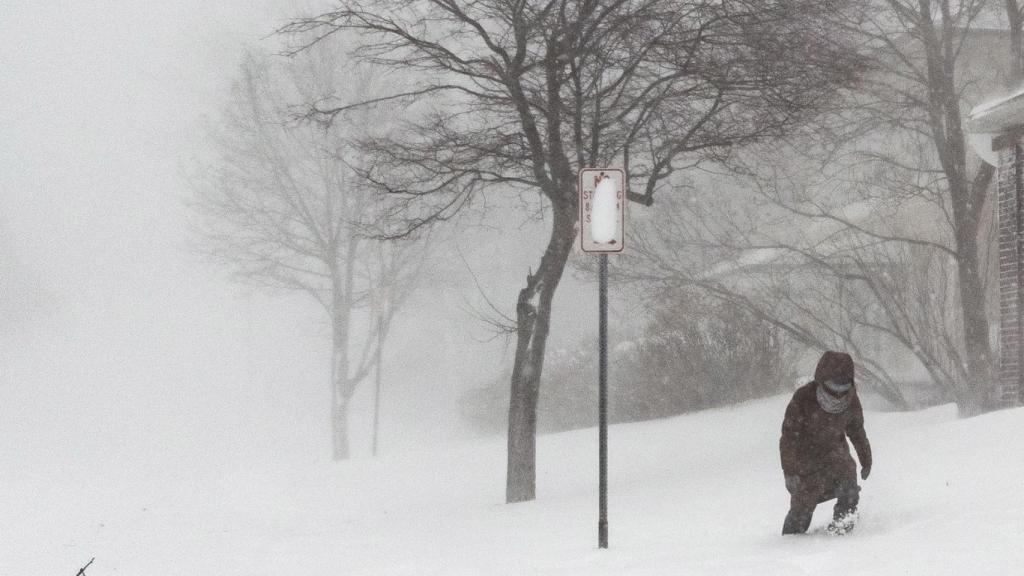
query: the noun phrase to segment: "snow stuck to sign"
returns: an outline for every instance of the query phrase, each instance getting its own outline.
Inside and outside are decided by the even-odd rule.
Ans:
[[[504,441],[498,437],[452,447],[316,467],[290,467],[259,463],[237,470],[195,470],[186,462],[122,463],[56,478],[9,477],[0,496],[4,518],[0,573],[17,575],[72,574],[94,556],[89,576],[114,574],[209,575],[463,575],[496,574],[623,575],[630,574],[749,575],[799,574],[944,575],[1019,574],[1024,564],[1024,410],[1009,410],[958,421],[951,405],[916,413],[867,413],[867,429],[875,450],[875,471],[863,485],[861,523],[852,535],[832,538],[821,533],[831,511],[827,503],[818,509],[809,535],[783,538],[778,534],[788,503],[778,465],[777,439],[786,397],[777,397],[740,406],[652,422],[611,427],[610,550],[596,550],[596,432],[587,430],[544,436],[539,441],[539,495],[534,503],[503,505]],[[8,471],[18,463],[3,462]]]

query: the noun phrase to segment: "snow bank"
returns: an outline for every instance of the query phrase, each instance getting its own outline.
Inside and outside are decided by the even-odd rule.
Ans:
[[[543,436],[539,442],[538,501],[519,505],[503,505],[504,441],[495,438],[434,450],[318,467],[291,467],[257,462],[247,469],[194,469],[187,461],[107,462],[58,478],[5,473],[0,509],[5,517],[0,556],[0,574],[72,574],[95,555],[89,574],[238,575],[625,574],[754,575],[789,574],[1014,574],[1024,568],[1024,456],[1024,409],[1006,411],[958,421],[951,405],[915,413],[868,413],[866,426],[875,451],[875,468],[862,491],[862,521],[853,535],[839,538],[820,534],[831,508],[819,506],[809,536],[782,538],[779,533],[788,502],[777,460],[778,433],[786,398],[779,397],[660,421],[613,426],[610,432],[610,550],[596,550],[597,490],[596,431],[586,430]],[[3,462],[5,470],[17,469],[17,463]]]

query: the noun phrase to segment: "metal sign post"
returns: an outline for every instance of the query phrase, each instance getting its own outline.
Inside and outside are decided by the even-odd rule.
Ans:
[[[599,254],[599,479],[599,503],[598,540],[599,548],[608,548],[608,524],[607,507],[608,503],[607,436],[607,297],[608,253],[621,253],[624,247],[625,175],[621,169],[585,169],[580,172],[578,186],[579,191],[581,247],[584,252]]]
[[[608,548],[607,490],[608,477],[607,468],[607,268],[608,256],[605,252],[599,255],[599,511],[598,534],[599,548]]]

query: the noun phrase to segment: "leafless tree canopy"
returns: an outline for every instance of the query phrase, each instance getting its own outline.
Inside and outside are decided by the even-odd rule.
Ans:
[[[640,243],[655,265],[639,273],[697,283],[721,297],[764,313],[812,348],[840,347],[858,352],[871,383],[898,407],[909,404],[899,381],[907,376],[893,372],[894,350],[914,360],[933,382],[968,415],[985,409],[993,347],[988,337],[994,291],[990,278],[994,229],[990,198],[994,168],[970,153],[963,118],[965,111],[1020,79],[1019,39],[1012,30],[1021,13],[1015,2],[1006,3],[1010,32],[987,29],[981,21],[1004,7],[990,2],[907,1],[888,0],[866,4],[871,8],[845,25],[870,59],[870,71],[830,114],[824,115],[790,147],[751,150],[743,180],[729,184],[749,206],[723,200],[687,204],[677,216],[690,226],[663,222]],[[736,263],[727,274],[708,274],[708,261],[727,260]]]
[[[406,75],[407,89],[388,96],[312,107],[307,117],[329,123],[360,107],[397,101],[408,105],[408,123],[400,138],[372,137],[363,141],[370,162],[360,174],[391,197],[391,236],[400,236],[451,217],[491,186],[505,193],[529,190],[539,192],[551,209],[552,233],[538,267],[529,274],[516,304],[517,343],[510,393],[508,501],[534,498],[536,409],[553,298],[573,243],[577,215],[576,184],[579,168],[617,164],[627,169],[627,199],[649,206],[677,170],[726,156],[731,147],[780,135],[828,103],[837,86],[853,81],[862,63],[845,44],[844,35],[830,20],[846,9],[842,2],[796,0],[672,0],[505,0],[475,1],[433,0],[405,4],[383,1],[345,1],[329,12],[296,20],[281,30],[294,38],[293,55],[336,35],[358,40],[354,54],[363,61]]]
[[[423,265],[424,243],[396,243],[385,248],[375,237],[381,205],[373,191],[353,172],[360,155],[352,143],[364,131],[362,124],[338,125],[329,130],[294,119],[295,110],[336,92],[354,78],[359,81],[359,94],[368,92],[377,78],[368,74],[352,74],[338,50],[319,49],[306,54],[303,59],[274,61],[254,56],[247,60],[223,120],[216,131],[218,157],[200,169],[195,181],[194,213],[198,216],[196,246],[243,281],[262,287],[303,292],[320,304],[329,320],[333,342],[331,376],[335,458],[348,457],[347,406],[358,384],[369,375],[381,353],[380,347],[392,318],[411,293],[414,279]],[[380,129],[385,122],[365,111],[359,120]]]
[[[428,214],[405,221],[410,229],[451,215],[476,191],[491,184],[534,189],[571,203],[578,168],[621,163],[630,175],[629,199],[649,205],[671,171],[695,159],[689,153],[723,154],[730,146],[781,134],[800,118],[826,104],[834,83],[852,78],[859,64],[831,37],[837,30],[823,26],[824,16],[841,5],[829,2],[771,1],[528,2],[524,1],[456,2],[441,0],[404,5],[391,2],[343,2],[336,10],[289,24],[283,31],[296,35],[297,52],[342,31],[361,35],[355,54],[363,60],[408,74],[408,90],[363,102],[317,105],[309,115],[327,121],[363,105],[399,100],[419,112],[399,138],[375,138],[365,142],[376,163],[366,173],[380,187],[406,199],[437,195]]]

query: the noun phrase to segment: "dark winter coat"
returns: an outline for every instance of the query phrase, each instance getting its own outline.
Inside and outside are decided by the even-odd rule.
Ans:
[[[814,380],[796,390],[786,410],[780,442],[781,463],[785,476],[814,477],[839,477],[856,471],[856,465],[852,460],[846,438],[850,438],[863,468],[870,469],[872,464],[871,449],[864,428],[863,408],[854,387],[850,392],[853,396],[847,409],[835,414],[828,413],[819,406],[816,395],[819,384],[830,378],[853,380],[853,364],[848,354],[829,352],[822,359],[816,371]]]

